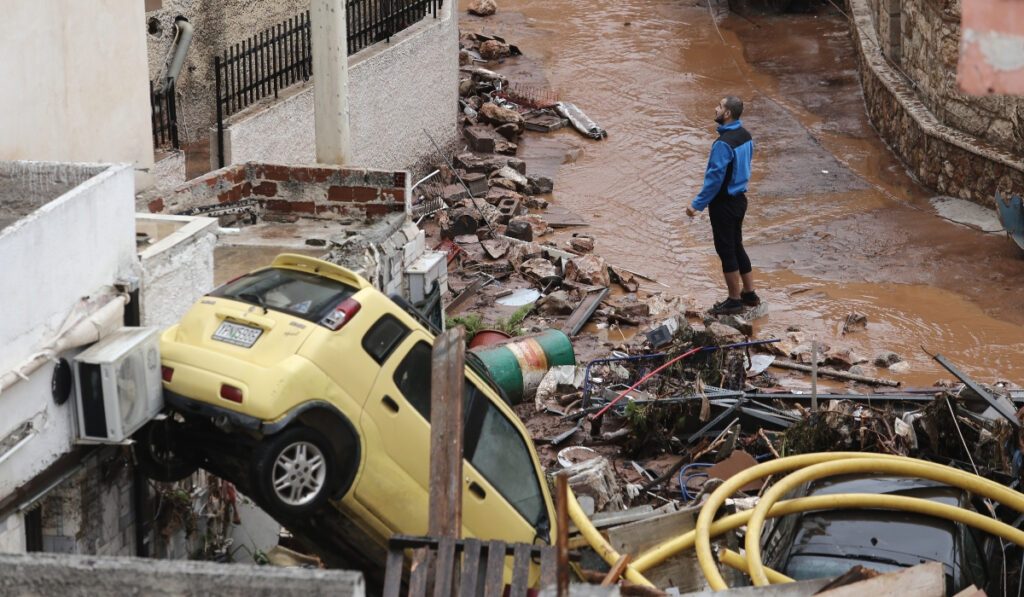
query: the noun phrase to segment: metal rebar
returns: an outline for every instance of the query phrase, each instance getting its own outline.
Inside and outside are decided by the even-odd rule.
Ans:
[[[485,223],[492,236],[494,236],[495,232],[485,214],[484,214],[472,192],[438,145],[425,129],[421,129],[435,148],[446,164],[460,182],[467,192],[471,201]]]

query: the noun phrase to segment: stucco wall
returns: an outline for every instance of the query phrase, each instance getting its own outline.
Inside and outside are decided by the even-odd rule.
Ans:
[[[960,92],[956,80],[957,67],[960,54],[961,0],[873,0],[875,30],[888,56],[896,61],[900,70],[913,81],[918,97],[940,122],[998,147],[1020,155],[1024,154],[1024,99],[1020,96],[970,96]]]
[[[140,309],[141,325],[148,326],[166,327],[175,323],[199,297],[214,288],[214,250],[216,243],[217,220],[213,218],[151,214],[139,214],[139,223],[151,223],[159,226],[179,226],[174,231],[148,247],[139,254],[142,269],[141,300]]]
[[[145,35],[149,80],[163,79],[176,33],[174,22],[179,16],[187,19],[194,28],[194,35],[176,85],[179,134],[182,142],[189,143],[207,137],[209,126],[216,123],[214,56],[220,55],[232,45],[248,39],[259,32],[308,10],[310,0],[163,0],[161,9],[145,13],[144,23],[141,16],[134,23],[141,35]]]
[[[135,240],[133,176],[129,164],[109,166],[0,232],[0,263],[4,263],[4,274],[0,280],[0,294],[3,298],[4,311],[0,321],[0,374],[7,373],[27,360],[52,341],[76,305],[88,313],[116,281],[138,276]],[[48,361],[33,374],[0,391],[0,442],[25,423],[31,423],[32,434],[21,447],[0,452],[0,498],[43,470],[70,449],[73,433],[73,400],[58,406],[51,397],[50,382],[54,366]],[[0,170],[22,168],[24,185],[75,168],[67,165],[30,163],[0,164]],[[89,172],[97,170],[95,165],[78,166]]]
[[[916,17],[916,25],[909,32],[907,10],[912,14],[924,3],[933,8],[940,3],[927,0],[910,0],[902,6],[903,50],[906,64],[898,70],[883,56],[876,30],[876,15],[869,0],[849,0],[852,17],[850,30],[858,52],[859,69],[868,115],[881,136],[922,184],[935,189],[940,193],[967,199],[990,207],[995,193],[1024,195],[1024,162],[1021,158],[1022,152],[991,141],[999,127],[992,124],[986,131],[973,133],[942,121],[928,104],[947,103],[952,108],[941,113],[947,119],[962,106],[980,106],[989,102],[1008,101],[994,98],[953,98],[949,85],[953,85],[953,71],[949,69],[949,22],[934,14]],[[936,99],[941,71],[945,73],[947,87],[941,87],[947,95],[941,102]],[[908,69],[922,77],[922,83],[916,86],[903,75]],[[977,125],[999,121],[995,116],[977,115]],[[934,51],[932,68],[925,67],[928,63],[929,43]],[[933,19],[930,26],[920,23],[923,18]],[[953,46],[953,69],[956,54]]]
[[[437,161],[436,152],[422,130],[427,130],[443,149],[451,150],[456,142],[458,62],[457,14],[452,0],[442,4],[436,19],[431,16],[391,38],[390,43],[379,43],[349,58],[349,89],[351,140],[355,166],[385,169],[406,169],[419,174]],[[225,161],[230,164],[251,161],[266,161],[278,163],[311,164],[316,162],[312,83],[292,90],[284,99],[252,107],[230,119],[225,137]],[[217,160],[215,130],[211,135],[211,160]]]
[[[140,25],[143,19],[143,3],[136,0],[76,0],[72,2],[41,1],[4,3],[4,33],[0,37],[0,112],[0,160],[40,160],[70,162],[127,162],[133,164],[140,191],[152,184],[153,151],[146,63],[145,31]]]

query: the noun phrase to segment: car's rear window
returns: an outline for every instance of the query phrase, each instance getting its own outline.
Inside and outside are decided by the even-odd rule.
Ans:
[[[284,312],[314,322],[318,322],[343,300],[355,293],[357,289],[336,280],[306,272],[277,268],[268,268],[242,277],[211,291],[210,296],[228,298]]]

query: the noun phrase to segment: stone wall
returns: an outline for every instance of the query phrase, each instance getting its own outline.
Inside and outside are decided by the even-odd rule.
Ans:
[[[916,87],[882,55],[884,46],[876,33],[876,10],[887,2],[882,0],[873,6],[869,0],[849,0],[851,14],[851,32],[857,49],[860,75],[869,117],[881,136],[919,181],[943,194],[967,199],[991,207],[994,193],[1024,195],[1024,161],[1020,157],[1020,151],[1006,148],[1009,139],[1001,146],[943,122],[928,105],[948,104],[954,112],[959,104],[979,106],[993,98],[968,98],[971,104],[935,93],[943,88],[947,96],[951,89],[940,86],[941,77],[923,79]],[[908,27],[908,12],[946,6],[935,0],[910,0],[904,4],[902,17],[904,66],[899,70],[922,73],[933,69],[944,73],[951,86],[954,72],[945,70],[949,63],[949,37],[938,23],[932,22],[932,29],[920,23],[920,19],[934,19],[949,25],[938,13],[917,14],[917,27]],[[929,58],[925,46],[945,39],[945,45]],[[986,136],[994,130],[1000,127],[989,127]],[[987,117],[979,116],[979,123]],[[949,117],[948,109],[942,115]]]
[[[1003,149],[1024,156],[1024,99],[1019,96],[969,96],[960,92],[956,80],[957,67],[960,56],[961,0],[879,0],[881,5],[891,4],[897,16],[897,35],[900,23],[904,29],[899,37],[900,53],[892,57],[916,87],[919,98],[940,122]],[[876,24],[880,25],[886,21],[882,14],[875,13]],[[879,26],[879,35],[884,46],[886,37]]]

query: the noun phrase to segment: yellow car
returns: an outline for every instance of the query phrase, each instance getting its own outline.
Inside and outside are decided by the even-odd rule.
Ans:
[[[348,269],[318,259],[283,253],[268,266],[233,280],[201,298],[179,322],[161,334],[164,396],[174,415],[152,423],[141,432],[139,457],[159,479],[181,478],[201,465],[247,488],[263,507],[280,519],[304,517],[323,507],[334,507],[382,546],[392,533],[425,535],[428,527],[431,349],[434,336],[418,319]],[[549,544],[554,519],[552,501],[528,431],[486,377],[467,366],[465,401],[463,536]]]

